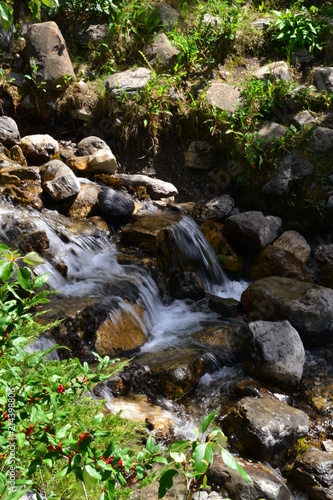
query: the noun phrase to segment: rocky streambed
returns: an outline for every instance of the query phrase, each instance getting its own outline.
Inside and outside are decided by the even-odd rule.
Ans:
[[[61,317],[65,320],[50,333],[56,341],[70,347],[71,355],[93,362],[92,351],[111,356],[135,357],[121,375],[96,389],[96,394],[106,397],[111,411],[126,410],[135,417],[138,406],[152,431],[165,443],[181,433],[187,435],[205,414],[219,407],[217,421],[229,437],[229,446],[252,477],[254,483],[248,484],[218,461],[210,468],[209,481],[219,498],[246,499],[333,498],[333,369],[332,365],[333,333],[333,245],[321,235],[304,235],[286,228],[280,217],[256,211],[240,211],[231,195],[221,195],[205,203],[177,203],[178,189],[173,184],[144,175],[117,174],[117,160],[106,143],[95,136],[87,137],[69,151],[64,144],[45,134],[21,137],[14,119],[4,116],[0,120],[0,173],[1,189],[0,224],[1,240],[23,252],[36,251],[46,260],[39,272],[50,272],[49,286],[63,292],[53,299],[47,318]],[[155,489],[137,494],[140,499],[156,495]],[[183,495],[183,484],[178,484],[178,495]]]

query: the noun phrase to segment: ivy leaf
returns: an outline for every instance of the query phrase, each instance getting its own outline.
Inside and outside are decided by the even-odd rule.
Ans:
[[[202,434],[206,431],[210,424],[214,419],[215,416],[219,410],[220,409],[216,409],[204,418],[201,425],[201,430]]]
[[[174,469],[170,469],[161,474],[159,487],[158,496],[159,500],[160,499],[164,497],[166,493],[173,485],[173,478],[178,475],[178,471]]]
[[[209,465],[209,464],[213,462],[213,453],[208,443],[201,443],[195,447],[194,451],[192,452],[191,457],[194,460],[193,469],[196,474],[201,474],[205,473]]]

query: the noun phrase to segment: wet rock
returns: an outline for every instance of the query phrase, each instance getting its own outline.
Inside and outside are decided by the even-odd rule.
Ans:
[[[56,23],[51,21],[31,25],[25,37],[26,41],[26,47],[24,51],[24,58],[30,65],[32,59],[39,68],[35,76],[37,84],[46,83],[47,88],[54,90],[64,86],[64,77],[75,79],[75,75],[71,61],[66,48],[66,43]]]
[[[111,97],[116,97],[124,93],[128,95],[135,95],[147,85],[152,76],[152,71],[146,68],[138,68],[134,70],[127,70],[123,72],[117,73],[107,78],[104,83],[106,90],[110,93]]]
[[[219,196],[214,198],[205,204],[204,208],[202,212],[202,216],[203,220],[208,220],[208,219],[221,221],[230,214],[235,205],[234,199],[230,195],[226,194],[225,195]]]
[[[206,98],[208,103],[216,108],[227,112],[231,114],[238,108],[240,107],[241,92],[239,88],[235,87],[219,82],[212,82],[208,88],[206,94]]]
[[[107,145],[105,141],[98,137],[94,136],[88,136],[83,139],[78,143],[77,148],[77,152],[78,156],[88,156],[93,154],[100,150],[106,150],[110,152],[111,152],[111,148]]]
[[[228,414],[225,421],[225,426],[229,435],[234,434],[237,440],[235,444],[241,450],[251,454],[256,458],[265,460],[275,466],[281,466],[286,464],[293,454],[296,441],[300,438],[306,436],[309,430],[309,418],[304,412],[279,401],[268,396],[264,396],[261,398],[256,398],[246,397],[239,401]]]
[[[50,245],[49,240],[45,231],[35,230],[29,234],[25,234],[18,242],[19,247],[25,254],[34,251],[41,255],[45,254]]]
[[[267,245],[273,242],[277,237],[282,224],[280,217],[268,216],[264,216],[262,212],[256,211],[250,211],[231,216],[226,220],[223,232],[230,240],[251,250],[258,251],[262,250]]]
[[[178,194],[178,190],[173,184],[157,179],[144,175],[136,174],[132,175],[124,174],[118,174],[117,177],[122,181],[124,186],[130,187],[145,186],[146,189],[151,199],[156,200],[167,198],[174,196]]]
[[[320,68],[316,69],[315,74],[315,82],[319,91],[327,91],[328,93],[332,93],[333,91],[333,69],[330,67],[322,67],[324,68]]]
[[[216,456],[213,463],[207,471],[208,484],[213,484],[220,487],[219,491],[224,497],[228,497],[239,500],[257,500],[260,498],[265,498],[265,500],[290,500],[291,496],[281,477],[266,465],[259,462],[251,461],[245,461],[244,459],[237,457],[238,462],[249,475],[253,481],[250,483],[244,480],[237,471],[234,471],[226,466],[220,456]]]
[[[161,69],[171,68],[175,65],[179,51],[179,50],[174,47],[168,39],[165,33],[159,33],[153,40],[152,44],[146,46],[144,50],[144,54],[151,65],[156,68],[163,68]]]
[[[47,134],[38,134],[26,136],[21,139],[20,146],[23,152],[26,156],[29,162],[34,162],[40,164],[49,160],[56,154],[59,152],[59,146],[57,141]]]
[[[11,118],[7,116],[0,116],[0,142],[7,146],[12,146],[20,142],[20,134],[16,122]]]
[[[99,149],[90,155],[86,156],[73,156],[67,160],[66,164],[71,168],[74,173],[86,176],[92,176],[98,173],[113,174],[117,171],[117,162],[115,157],[112,152],[104,149]]]
[[[213,160],[214,160],[213,150],[210,144],[204,141],[194,141],[189,145],[188,150],[184,153],[185,164],[186,168],[202,170],[209,170],[213,168],[214,164]]]
[[[262,80],[272,78],[270,77],[280,79],[286,81],[290,81],[290,74],[288,66],[286,62],[282,61],[277,61],[261,67],[261,68],[252,74],[255,78]]]
[[[21,165],[25,167],[27,166],[27,162],[23,153],[22,149],[18,145],[14,145],[11,149],[10,152],[10,156],[12,160]]]
[[[308,110],[307,110],[297,113],[291,120],[291,124],[295,126],[298,130],[300,130],[304,127],[315,124],[316,120]]]
[[[193,335],[192,338],[195,342],[205,346],[216,356],[221,366],[232,366],[239,362],[242,356],[241,346],[241,335],[240,328],[227,323],[222,323],[205,329]]]
[[[292,230],[288,230],[283,233],[273,244],[273,246],[281,248],[291,253],[305,264],[308,260],[311,253],[311,249],[305,238],[297,232]],[[333,259],[333,245],[332,247],[332,261]]]
[[[180,17],[179,13],[175,10],[172,6],[165,2],[160,2],[155,5],[155,13],[158,17],[160,20],[160,24],[164,27],[170,30],[172,30],[176,25]]]
[[[292,479],[299,489],[307,493],[311,499],[332,500],[333,496],[333,452],[330,453],[311,447],[299,458],[296,461],[291,474]]]
[[[218,313],[224,317],[236,317],[240,310],[240,305],[241,307],[240,301],[232,298],[223,298],[216,296],[209,296],[209,305],[210,309]]]
[[[241,300],[243,308],[255,318],[273,321],[279,321],[286,318],[298,332],[305,345],[318,345],[330,343],[333,339],[333,330],[332,326],[333,318],[333,290],[321,286],[303,282],[288,278],[282,277],[267,277],[259,280],[252,284],[243,292]]]
[[[60,160],[51,160],[42,166],[41,169],[42,188],[54,201],[61,201],[76,195],[80,192],[80,183],[69,167]]]
[[[333,244],[329,244],[325,245],[326,244],[320,244],[316,249],[314,253],[314,256],[317,261],[324,263],[333,263]]]
[[[330,152],[333,147],[333,130],[328,128],[322,127],[317,127],[314,131],[312,136],[309,141],[309,144],[312,151],[316,156],[322,156]]]
[[[262,190],[264,193],[273,194],[280,196],[286,193],[290,185],[295,181],[301,180],[305,177],[313,174],[314,168],[312,164],[305,159],[293,153],[289,153],[284,156],[283,160],[274,172],[270,181],[264,186]]]
[[[101,210],[110,221],[117,222],[124,222],[130,218],[134,210],[135,206],[133,200],[124,194],[120,192],[116,191],[112,189],[105,189],[107,190],[100,191],[98,195],[98,203]]]
[[[0,184],[10,183],[15,184],[20,184],[20,181],[35,181],[40,182],[40,173],[38,168],[36,167],[11,166],[9,167],[5,167],[0,170]]]
[[[98,196],[100,189],[96,184],[92,184],[80,183],[80,190],[69,210],[69,215],[74,219],[80,219],[96,215],[98,208]]]
[[[35,193],[28,189],[26,184],[24,185],[12,185],[8,184],[2,192],[2,194],[12,201],[16,205],[24,205],[31,206],[37,210],[41,210],[43,208],[43,204],[39,196]]]
[[[173,276],[169,279],[167,284],[170,295],[175,298],[180,299],[189,299],[198,300],[202,299],[205,295],[205,291],[202,283],[200,279],[196,273],[189,272],[185,272]]]
[[[311,283],[312,279],[310,274],[304,263],[288,251],[273,245],[267,245],[259,254],[255,256],[254,260],[249,269],[249,277],[251,281],[255,281],[259,279],[271,276],[282,276],[292,278]]]
[[[249,323],[248,328],[249,337],[246,342],[246,346],[244,350],[245,362],[246,369],[249,373],[262,379],[270,381],[281,387],[289,388],[298,384],[302,378],[305,355],[303,344],[297,331],[292,327],[288,321],[275,322],[263,321],[257,321]]]

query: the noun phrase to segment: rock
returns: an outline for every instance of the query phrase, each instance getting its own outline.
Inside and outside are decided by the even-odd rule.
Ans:
[[[292,56],[293,62],[297,64],[308,64],[315,60],[315,58],[313,54],[306,48],[297,48]]]
[[[315,124],[316,120],[308,110],[307,110],[297,113],[291,120],[291,124],[295,126],[298,130],[300,130],[304,127]]]
[[[251,374],[264,380],[270,381],[280,387],[287,389],[298,384],[302,378],[305,355],[303,344],[297,331],[292,327],[288,321],[273,322],[265,321],[256,321],[248,324],[249,339],[246,340],[246,346],[244,346],[245,366],[246,370]]]
[[[282,224],[280,217],[268,216],[264,216],[262,212],[256,211],[250,211],[231,216],[226,220],[223,232],[230,240],[251,250],[256,251],[260,251],[267,245],[273,242],[277,237]]]
[[[98,201],[100,209],[111,222],[121,223],[125,221],[130,218],[134,210],[135,206],[133,200],[127,196],[119,192],[112,189],[105,189],[107,190],[100,191],[98,195]]]
[[[310,274],[304,263],[288,251],[272,245],[268,245],[257,255],[255,256],[254,260],[249,269],[249,279],[252,281],[271,276],[282,276],[292,278],[311,283],[312,279]]]
[[[311,446],[301,457],[297,459],[291,473],[291,478],[298,488],[308,494],[311,499],[333,500],[333,452],[325,452]]]
[[[57,141],[47,134],[37,134],[23,137],[20,142],[20,146],[23,152],[27,156],[28,161],[33,162],[40,164],[51,159],[53,156],[59,152],[59,145]]]
[[[258,79],[263,80],[271,78],[280,79],[286,81],[290,81],[290,74],[288,66],[286,62],[282,61],[277,61],[279,62],[274,62],[261,67],[261,68],[253,73],[252,76]]]
[[[259,31],[265,31],[268,29],[272,22],[272,19],[266,18],[261,18],[251,23],[251,27]]]
[[[95,351],[102,356],[107,355],[111,357],[127,355],[136,351],[147,341],[146,329],[143,320],[143,309],[142,305],[137,305],[126,308],[115,309],[99,326],[96,332],[95,341]]]
[[[78,31],[77,35],[82,43],[87,43],[92,42],[101,41],[110,35],[110,28],[108,23],[104,23],[91,21],[91,22],[88,21],[81,26]]]
[[[202,330],[192,336],[193,341],[202,345],[207,349],[209,349],[218,359],[220,366],[233,366],[238,363],[242,357],[241,344],[240,329],[234,325],[219,322],[215,325]]]
[[[32,192],[26,188],[28,186],[20,186],[8,184],[4,189],[1,194],[5,196],[10,199],[12,203],[20,205],[24,205],[31,206],[37,210],[41,210],[43,208],[43,204],[40,198],[36,193]]]
[[[77,148],[77,152],[78,156],[88,156],[93,154],[100,150],[106,150],[111,153],[111,148],[107,145],[105,141],[98,137],[94,136],[88,136],[83,139],[78,143]]]
[[[326,244],[320,244],[316,249],[314,253],[314,257],[320,262],[325,263],[329,263],[333,262],[333,244],[329,244],[325,245]]]
[[[310,162],[303,158],[293,153],[289,153],[284,156],[283,160],[274,172],[271,179],[262,189],[263,193],[278,195],[276,196],[281,196],[286,193],[290,185],[294,182],[313,174],[314,168]]]
[[[226,194],[225,195],[219,196],[212,199],[208,202],[205,205],[202,212],[202,216],[203,220],[211,219],[212,220],[222,220],[230,214],[235,205],[234,199],[230,195]]]
[[[176,25],[180,17],[179,13],[175,10],[172,6],[165,2],[156,3],[154,13],[158,16],[161,25],[171,31]]]
[[[297,232],[292,230],[288,230],[283,233],[273,244],[273,246],[281,248],[291,253],[301,261],[306,264],[310,256],[311,252],[310,246],[302,235]],[[333,252],[332,254],[332,261],[333,259]],[[332,246],[332,252],[333,250],[333,244]]]
[[[309,428],[309,417],[302,411],[291,407],[267,395],[259,398],[246,397],[240,400],[228,414],[225,420],[225,427],[229,436],[232,434],[236,436],[237,440],[235,444],[241,450],[251,454],[255,458],[267,461],[274,466],[281,466],[285,465],[293,453],[295,444],[298,439],[307,435]]]
[[[54,90],[60,87],[64,87],[64,77],[75,79],[75,75],[71,61],[68,54],[65,41],[56,23],[51,21],[31,25],[25,37],[26,41],[26,47],[23,54],[26,61],[29,63],[33,60],[38,68],[36,75],[36,82],[38,86],[42,81],[46,83],[47,88]]]
[[[78,194],[80,190],[80,183],[69,167],[59,160],[52,160],[42,166],[41,169],[42,189],[56,201],[60,201],[69,198]]]
[[[156,200],[167,198],[177,195],[178,191],[176,187],[172,184],[168,182],[163,181],[159,179],[152,178],[145,175],[136,174],[132,175],[124,174],[118,174],[117,177],[122,180],[124,186],[130,187],[145,186],[146,189],[151,199]]]
[[[322,156],[330,152],[333,147],[333,130],[328,128],[322,127],[316,127],[311,138],[310,137],[309,144],[311,149],[313,153],[317,156]]]
[[[320,284],[325,287],[331,288],[332,290],[333,286],[333,262],[329,262],[325,264],[324,264],[322,268],[321,269],[321,279]]]
[[[204,287],[200,279],[196,273],[190,272],[184,272],[170,277],[167,284],[169,292],[171,296],[177,299],[187,299],[200,300],[205,296],[205,292]]]
[[[21,184],[20,180],[21,181],[35,181],[40,182],[40,173],[38,168],[36,167],[12,166],[8,166],[10,167],[5,167],[1,168],[0,173],[0,183],[3,184],[9,183],[14,184]]]
[[[221,316],[226,317],[236,317],[240,310],[240,301],[232,298],[224,298],[212,295],[209,298],[209,306],[212,311],[218,312]]]
[[[314,79],[315,77],[315,84],[316,84],[319,91],[327,91],[330,95],[333,91],[333,68],[329,67],[321,67],[323,68],[318,68],[316,69]]]
[[[238,462],[248,474],[253,482],[250,483],[244,480],[238,472],[227,467],[223,461],[221,456],[216,456],[212,465],[208,468],[207,473],[208,483],[213,484],[219,487],[219,492],[225,497],[242,500],[257,500],[261,498],[268,500],[291,500],[290,493],[283,480],[266,465],[252,460],[246,461],[240,457],[236,457]]]
[[[180,53],[179,50],[174,47],[168,39],[165,33],[157,34],[152,43],[144,48],[144,53],[147,59],[152,66],[158,69],[159,68],[165,69],[168,68],[172,68],[176,63],[178,54]]]
[[[286,134],[286,130],[283,126],[278,123],[274,122],[267,122],[263,124],[258,128],[256,139],[259,143],[260,149],[266,149],[276,140],[280,139]]]
[[[73,156],[68,159],[66,163],[71,169],[75,174],[80,174],[86,176],[91,176],[98,173],[113,174],[116,172],[118,165],[115,157],[112,152],[105,149],[100,149],[90,155],[86,156]]]
[[[106,90],[110,93],[111,97],[117,97],[123,93],[125,93],[128,95],[135,95],[147,85],[152,76],[152,71],[146,68],[139,68],[132,70],[128,70],[121,72],[115,74],[107,78],[104,83]]]
[[[98,196],[100,189],[97,185],[88,183],[80,183],[80,190],[69,210],[69,216],[74,219],[80,219],[90,217],[96,215],[98,208]]]
[[[20,248],[24,254],[34,251],[41,255],[45,254],[50,245],[48,237],[45,231],[39,230],[34,230],[28,234],[24,234],[23,237],[18,240],[19,249]]]
[[[259,280],[252,284],[243,292],[241,300],[242,305],[247,312],[257,319],[262,319],[272,321],[278,321],[287,319],[300,335],[304,344],[309,346],[329,344],[333,339],[333,290],[321,286],[303,282],[288,278],[282,277],[267,277]]]
[[[18,145],[14,145],[10,150],[10,155],[12,160],[21,165],[24,167],[27,167],[27,162],[23,153],[22,149]]]
[[[221,82],[214,82],[209,85],[206,94],[206,98],[208,103],[216,108],[227,112],[231,114],[240,106],[241,92],[239,88],[228,85]]]
[[[0,48],[3,49],[8,49],[14,37],[15,31],[15,27],[13,24],[5,31],[2,25],[2,23],[0,23]]]
[[[213,150],[210,144],[204,141],[194,141],[189,145],[188,150],[184,153],[185,167],[192,169],[204,170],[208,170],[212,169],[214,165],[214,161]]]
[[[20,134],[16,122],[11,118],[7,116],[0,116],[0,142],[7,146],[12,146],[20,142]]]

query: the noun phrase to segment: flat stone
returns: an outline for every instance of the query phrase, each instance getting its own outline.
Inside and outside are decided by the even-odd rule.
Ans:
[[[218,109],[226,111],[231,114],[240,106],[241,92],[239,88],[228,85],[221,82],[214,82],[210,84],[207,90],[206,95],[207,102]]]
[[[79,174],[87,176],[92,176],[98,173],[110,174],[114,174],[116,172],[118,165],[115,157],[111,151],[106,149],[99,149],[90,155],[86,156],[73,156],[68,159],[66,163],[72,170],[75,174]]]
[[[286,81],[290,81],[290,74],[288,66],[285,61],[277,61],[263,66],[258,70],[253,73],[252,76],[258,79],[262,80],[270,78],[270,77],[280,79]]]
[[[69,216],[74,219],[81,219],[93,216],[97,214],[98,206],[98,193],[100,192],[100,188],[96,185],[91,183],[80,183],[80,191],[76,197],[74,202],[71,206],[69,210]]]
[[[317,87],[319,91],[326,91],[331,94],[333,91],[333,68],[329,67],[322,67],[324,68],[320,68],[316,69],[315,74],[315,82]]]
[[[262,143],[264,148],[265,148],[267,143],[268,145],[272,140],[281,138],[285,135],[286,131],[285,127],[282,126],[282,125],[275,122],[267,122],[260,126],[257,133],[258,134],[258,138],[262,141],[264,138],[266,141]]]
[[[156,200],[167,198],[177,195],[178,191],[176,187],[172,184],[168,182],[153,178],[145,175],[137,174],[130,175],[126,174],[118,174],[117,177],[122,180],[125,186],[132,186],[136,187],[141,185],[146,187],[148,193],[151,199]]]
[[[296,114],[291,120],[291,124],[295,126],[298,130],[302,129],[304,127],[315,124],[316,120],[308,110],[304,110]]]
[[[106,79],[104,83],[106,90],[110,93],[111,97],[117,97],[123,93],[130,95],[136,94],[146,86],[152,76],[152,71],[146,68],[139,68],[134,70],[127,70],[123,72],[116,73]]]

